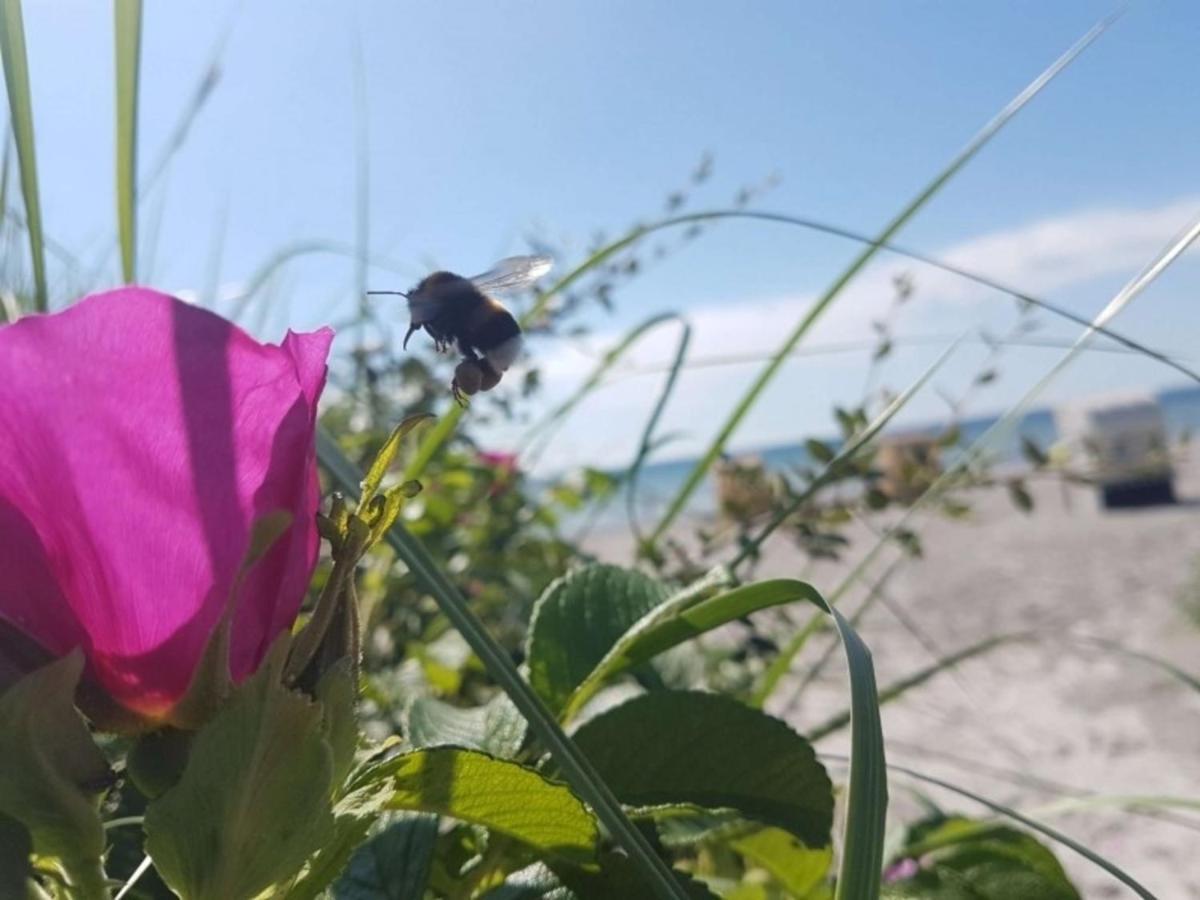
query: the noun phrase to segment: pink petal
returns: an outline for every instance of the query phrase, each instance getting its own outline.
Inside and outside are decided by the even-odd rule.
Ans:
[[[161,715],[182,695],[229,595],[255,518],[281,508],[293,515],[293,525],[250,575],[239,594],[232,663],[235,678],[254,670],[271,640],[294,619],[316,560],[317,481],[313,446],[316,401],[322,389],[331,331],[288,336],[282,347],[260,344],[221,317],[148,289],[127,288],[87,298],[63,313],[27,318],[0,330],[0,506],[0,614],[56,655],[82,644],[88,656],[90,674],[120,703],[145,715]]]

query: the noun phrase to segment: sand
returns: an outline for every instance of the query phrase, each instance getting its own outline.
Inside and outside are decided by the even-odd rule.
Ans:
[[[889,758],[1036,816],[1120,865],[1161,900],[1200,898],[1200,808],[1154,818],[1103,805],[1066,813],[1046,809],[1049,804],[1090,793],[1109,797],[1162,795],[1200,801],[1200,693],[1157,668],[1093,645],[1050,640],[1005,646],[937,678],[883,709]],[[915,637],[884,604],[875,604],[859,626],[874,655],[879,683],[884,686],[930,663],[929,643],[945,654],[991,635],[1029,631],[1107,639],[1161,657],[1200,677],[1200,627],[1184,614],[1179,599],[1200,556],[1200,456],[1194,455],[1179,468],[1179,505],[1115,512],[1101,510],[1091,490],[1048,482],[1032,487],[1037,508],[1028,516],[1016,510],[1001,491],[976,491],[970,520],[952,521],[925,514],[916,522],[925,544],[925,558],[902,565],[888,582],[886,601],[919,623],[925,642]],[[847,690],[840,658],[798,699],[793,678],[767,707],[802,730],[846,706]],[[871,544],[869,533],[858,529],[846,561],[801,569],[802,559],[783,539],[772,544],[757,574],[764,576],[802,576],[827,593]],[[1135,897],[1135,893],[1066,848],[1054,849],[1086,898]],[[892,816],[898,820],[920,815],[908,778],[897,776],[891,784]],[[615,561],[628,561],[626,540],[611,533],[592,542],[594,551]],[[945,809],[980,814],[980,806],[936,788],[920,788]],[[819,748],[833,753],[846,750],[845,735],[830,735]],[[796,669],[820,655],[821,645],[813,643]],[[856,609],[862,593],[846,597],[845,610]]]

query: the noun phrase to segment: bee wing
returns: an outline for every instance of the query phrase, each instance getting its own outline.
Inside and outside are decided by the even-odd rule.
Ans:
[[[488,271],[469,279],[481,292],[485,293],[517,291],[531,285],[553,267],[553,259],[544,255],[527,255],[506,258],[499,261]]]

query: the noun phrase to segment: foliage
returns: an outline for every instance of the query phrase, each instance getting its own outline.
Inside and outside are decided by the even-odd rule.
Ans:
[[[107,896],[106,876],[127,878],[127,897],[239,898],[607,897],[874,898],[901,897],[1071,900],[1078,896],[1051,850],[1023,830],[941,814],[909,827],[885,860],[887,773],[879,706],[964,660],[1015,639],[996,635],[878,691],[870,651],[858,632],[871,598],[848,617],[836,607],[862,568],[830,594],[795,579],[753,580],[762,545],[778,529],[807,560],[839,558],[851,548],[851,522],[881,523],[879,543],[918,556],[922,538],[905,522],[924,503],[954,518],[968,513],[970,491],[1002,485],[1023,513],[1034,505],[1025,478],[1051,474],[1044,451],[1025,440],[1032,473],[1000,480],[971,455],[959,423],[975,397],[998,379],[1004,348],[1038,326],[1034,316],[1052,305],[1021,299],[1012,333],[989,341],[990,353],[950,408],[944,429],[883,447],[878,432],[926,380],[897,395],[880,385],[915,279],[898,279],[892,307],[880,321],[861,403],[832,410],[832,438],[806,440],[807,462],[784,472],[722,454],[734,429],[808,330],[868,261],[1010,119],[1099,33],[1099,27],[1036,80],[883,229],[786,337],[648,536],[637,525],[639,474],[664,443],[657,422],[688,359],[690,328],[675,314],[644,321],[608,351],[574,397],[531,424],[543,384],[536,362],[511,386],[420,428],[446,402],[445,363],[398,349],[389,313],[359,303],[353,329],[360,342],[332,366],[332,400],[322,411],[325,510],[317,518],[326,553],[301,618],[252,677],[234,688],[228,681],[177,728],[94,742],[71,700],[82,665],[74,655],[0,684],[0,753],[35,778],[0,776],[0,893],[19,889],[62,898]],[[585,311],[611,309],[624,285],[722,219],[741,216],[807,228],[814,223],[749,209],[774,180],[740,189],[731,211],[684,212],[709,181],[714,161],[708,155],[664,201],[665,218],[595,242],[558,283],[517,299],[516,311],[535,340],[577,335]],[[537,448],[617,370],[626,350],[648,330],[669,322],[681,324],[678,348],[634,459],[623,470],[584,470],[540,481],[530,474]],[[21,312],[49,306],[20,2],[5,0],[0,27],[35,286],[0,285]],[[815,632],[835,630],[850,674],[848,707],[807,737],[761,708]],[[137,117],[142,5],[117,0],[117,227],[123,276],[135,274]],[[623,490],[636,554],[629,567],[598,563],[569,531],[605,508]],[[721,515],[690,533],[672,524],[704,479],[717,476]],[[813,742],[850,726],[849,777],[835,786]],[[497,420],[529,426],[521,454],[500,454],[478,444],[479,427]],[[338,245],[282,249],[238,299],[238,312],[249,312],[272,273],[299,254]],[[802,628],[777,615],[797,603],[813,617]],[[209,647],[219,662],[230,619],[227,615]],[[163,158],[165,166],[185,139],[192,110]],[[369,248],[350,248],[361,281]]]

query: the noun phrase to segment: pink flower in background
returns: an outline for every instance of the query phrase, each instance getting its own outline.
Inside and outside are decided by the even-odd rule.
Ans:
[[[261,344],[219,316],[148,289],[127,288],[92,296],[58,314],[29,317],[0,330],[0,627],[0,670],[4,669],[5,633],[19,632],[56,657],[81,646],[88,660],[87,679],[116,703],[143,718],[169,721],[171,707],[183,696],[233,587],[255,520],[280,509],[292,516],[292,525],[248,575],[239,590],[232,638],[231,675],[240,680],[255,670],[274,638],[294,622],[319,550],[315,519],[319,498],[314,441],[316,405],[323,386],[332,331],[288,335],[280,346]]]
[[[477,456],[478,460],[485,465],[510,473],[515,472],[518,467],[518,457],[515,453],[499,451],[478,451]]]
[[[914,858],[905,858],[893,864],[887,868],[883,875],[884,883],[893,883],[913,879],[920,871],[920,863]]]
[[[518,457],[516,453],[497,451],[479,451],[476,456],[479,462],[495,470],[495,480],[489,490],[489,496],[495,497],[507,491],[513,479],[519,472]]]

